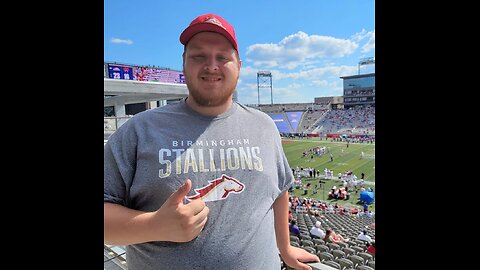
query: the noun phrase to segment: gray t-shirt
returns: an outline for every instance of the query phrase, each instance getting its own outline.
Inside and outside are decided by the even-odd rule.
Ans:
[[[272,206],[276,198],[288,189],[293,184],[293,176],[282,148],[280,136],[272,119],[263,112],[236,103],[225,113],[216,117],[205,117],[193,111],[183,101],[139,113],[122,125],[109,139],[104,148],[104,201],[119,204],[134,209],[145,211],[155,211],[189,178],[192,182],[192,188],[187,196],[190,200],[202,198],[210,210],[206,225],[198,237],[188,243],[179,243],[163,241],[151,242],[127,246],[127,263],[130,270],[176,269],[280,269],[280,261],[276,244]]]

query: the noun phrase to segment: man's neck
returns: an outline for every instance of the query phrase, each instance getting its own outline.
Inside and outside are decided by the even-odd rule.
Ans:
[[[196,103],[192,97],[187,97],[186,102],[187,105],[193,110],[200,114],[211,117],[220,115],[228,111],[231,107],[233,103],[233,99],[228,99],[228,101],[222,105],[210,107],[211,106],[203,106]]]

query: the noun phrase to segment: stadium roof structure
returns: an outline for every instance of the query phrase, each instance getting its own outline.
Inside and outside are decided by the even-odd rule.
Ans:
[[[179,84],[144,81],[122,80],[116,79],[104,78],[104,106],[112,106],[120,104],[128,104],[145,102],[157,100],[169,100],[182,98],[188,96],[188,90],[185,84]]]
[[[375,76],[375,73],[367,73],[365,74],[354,75],[346,76],[342,76],[339,78],[344,79],[352,79],[357,78],[370,77]]]

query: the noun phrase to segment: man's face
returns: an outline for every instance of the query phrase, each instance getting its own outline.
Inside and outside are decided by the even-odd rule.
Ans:
[[[221,34],[210,32],[200,32],[191,38],[186,47],[183,60],[183,69],[187,86],[189,90],[189,97],[193,99],[197,105],[210,107],[222,105],[231,99],[239,77],[240,68],[241,64],[236,52],[230,42]]]

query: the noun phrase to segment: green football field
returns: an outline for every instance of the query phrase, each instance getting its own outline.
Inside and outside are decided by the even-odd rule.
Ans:
[[[359,182],[362,171],[365,175],[365,188],[372,187],[375,193],[375,144],[365,143],[349,143],[347,148],[347,143],[343,142],[334,142],[330,141],[316,139],[302,139],[290,140],[286,139],[282,140],[284,149],[291,168],[302,167],[312,167],[321,172],[320,176],[314,179],[309,177],[302,177],[302,183],[312,183],[306,197],[322,200],[352,207],[354,206],[362,208],[362,204],[358,204],[359,193],[351,192],[349,200],[344,200],[328,199],[328,191],[334,186],[343,186],[343,181],[338,180],[338,172],[342,173],[350,171],[357,176]],[[313,160],[310,154],[303,158],[303,151],[316,147],[326,146],[328,152],[320,156],[314,155]],[[325,167],[333,171],[333,179],[324,179],[324,173]],[[295,189],[294,194],[298,196],[303,196],[303,189]],[[369,210],[375,212],[375,203],[369,204]],[[320,186],[319,180],[326,182]],[[317,184],[316,194],[312,194]],[[333,154],[333,163],[330,158],[330,154]]]

